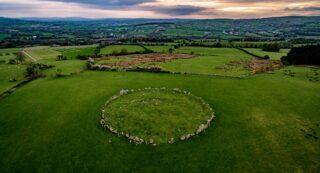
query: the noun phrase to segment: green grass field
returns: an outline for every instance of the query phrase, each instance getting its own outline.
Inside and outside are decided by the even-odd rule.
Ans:
[[[24,65],[14,65],[0,64],[0,93],[1,93],[11,88],[17,84],[18,84],[18,82],[22,81],[24,77],[24,73],[26,68]],[[18,81],[10,81],[10,79],[12,79],[14,78]]]
[[[57,51],[45,46],[40,46],[42,47],[34,47],[25,49],[25,52],[35,59],[38,60],[56,60],[57,56],[60,55],[61,55],[61,53]]]
[[[209,56],[207,55],[214,56],[220,56],[228,57],[243,58],[251,57],[245,53],[239,50],[232,48],[212,48],[194,47],[180,47],[180,48],[175,50],[176,53],[184,53],[189,54],[192,52],[196,55]]]
[[[61,73],[67,75],[68,75],[71,73],[76,73],[81,71],[84,70],[86,62],[85,61],[77,60],[67,60],[65,61],[51,61],[51,62],[46,61],[42,61],[43,64],[47,64],[54,65],[54,67],[46,70],[45,69],[44,74],[45,74],[49,76],[55,76],[60,69],[61,71]]]
[[[0,172],[137,172],[280,172],[319,172],[320,166],[320,111],[319,107],[320,99],[319,68],[289,66],[269,74],[258,74],[242,79],[218,76],[163,74],[136,72],[117,72],[87,71],[74,75],[60,78],[54,77],[59,68],[63,74],[68,74],[82,71],[86,61],[76,60],[56,61],[54,57],[58,51],[41,49],[31,52],[38,57],[36,62],[55,65],[56,67],[43,71],[48,77],[35,80],[19,88],[9,96],[0,99]],[[107,99],[119,93],[121,89],[138,89],[148,87],[157,88],[165,87],[170,89],[179,88],[200,97],[214,109],[216,118],[210,127],[203,133],[187,141],[179,141],[173,144],[163,144],[159,146],[141,145],[135,145],[123,137],[115,135],[102,127],[100,123],[101,117],[101,111]],[[214,48],[182,47],[174,51],[180,53],[187,53],[194,52],[195,58],[175,60],[162,64],[166,68],[173,71],[185,71],[203,74],[211,73],[236,76],[246,73],[239,66],[229,73],[220,71],[216,68],[227,63],[232,60],[250,59],[250,56],[236,49]],[[25,65],[10,65],[3,62],[0,66],[0,93],[10,88],[22,80],[25,69]],[[9,81],[13,73],[19,81],[13,83]]]
[[[172,72],[176,72],[200,74],[217,75],[234,76],[238,76],[245,75],[251,73],[246,69],[245,69],[243,65],[230,66],[230,67],[226,69],[222,69],[220,68],[224,68],[225,64],[231,61],[235,61],[248,60],[248,58],[227,57],[219,56],[196,56],[195,58],[187,59],[179,59],[164,63],[158,63],[156,64],[164,68],[163,69],[163,70]]]
[[[164,63],[158,63],[156,64],[162,66],[164,70],[168,71],[177,72],[183,72],[199,74],[210,74],[219,75],[234,76],[238,76],[245,75],[249,73],[249,71],[245,69],[243,65],[228,66],[228,68],[224,68],[226,64],[232,61],[239,61],[248,60],[252,58],[251,56],[247,54],[236,49],[230,48],[213,48],[191,47],[182,47],[174,51],[177,53],[189,53],[193,52],[195,57],[190,59],[179,59]]]
[[[34,81],[19,89],[10,96],[0,100],[0,140],[1,157],[0,164],[1,172],[55,172],[59,171],[74,172],[126,172],[280,172],[316,172],[319,168],[320,140],[313,137],[319,137],[320,130],[319,120],[320,84],[306,80],[305,74],[310,72],[310,68],[294,67],[288,68],[298,73],[295,77],[285,76],[282,69],[275,74],[264,74],[244,79],[237,79],[203,76],[137,73],[121,72],[86,72],[75,76],[63,78],[47,78]],[[116,94],[123,88],[135,88],[154,87],[181,88],[201,97],[215,109],[216,119],[212,126],[203,134],[191,140],[170,145],[168,144],[157,147],[130,144],[126,139],[117,136],[107,131],[100,126],[101,109],[106,99]],[[27,97],[29,101],[21,101]]]
[[[145,47],[155,52],[160,53],[168,53],[170,48],[173,48],[173,46],[147,46]]]
[[[103,122],[108,125],[117,130],[119,134],[123,133],[135,136],[143,140],[142,143],[153,144],[165,144],[169,142],[172,143],[178,140],[183,136],[190,134],[196,134],[201,124],[206,124],[207,120],[213,115],[209,105],[203,103],[201,99],[178,89],[173,90],[154,88],[152,89],[146,89],[133,91],[129,90],[124,94],[117,96],[117,99],[109,100],[103,109]]]
[[[105,55],[107,55],[113,53],[115,51],[117,51],[119,53],[122,49],[126,49],[128,53],[139,52],[143,52],[144,50],[141,46],[133,45],[112,45],[101,49],[100,54]]]
[[[6,49],[0,49],[0,61],[3,61],[7,62],[11,59],[14,59],[16,57],[14,53],[18,52],[22,50],[21,48],[10,48]]]
[[[255,48],[246,48],[244,49],[256,55],[261,56],[269,55],[270,58],[274,60],[281,60],[279,59],[283,56],[286,56],[287,54],[290,50],[291,49],[281,49],[280,52],[274,52],[262,51],[261,49]]]
[[[94,54],[94,51],[96,47],[95,46],[89,47],[65,47],[55,48],[54,50],[61,52],[62,55],[67,57],[67,59],[77,59],[75,58],[79,55],[84,56],[89,56]]]

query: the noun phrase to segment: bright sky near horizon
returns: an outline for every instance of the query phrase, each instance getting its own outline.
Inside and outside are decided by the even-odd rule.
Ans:
[[[192,18],[196,19],[211,18],[256,18],[265,17],[284,16],[297,15],[301,16],[320,15],[320,0],[0,0],[0,16],[7,17],[74,17],[97,18]]]

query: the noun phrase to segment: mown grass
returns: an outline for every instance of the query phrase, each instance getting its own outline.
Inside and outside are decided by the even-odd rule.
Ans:
[[[195,134],[201,124],[206,124],[207,121],[212,114],[209,107],[206,105],[199,99],[193,96],[172,90],[167,90],[153,89],[149,90],[143,89],[145,90],[130,92],[125,95],[123,95],[107,104],[105,108],[105,122],[113,128],[117,129],[119,133],[123,132],[132,136],[136,136],[142,139],[148,143],[152,141],[151,143],[158,144],[168,143],[169,141],[173,142],[179,140],[182,136],[190,134]]]
[[[320,164],[319,158],[320,152],[320,129],[319,120],[320,87],[319,82],[310,82],[306,76],[312,69],[300,67],[288,67],[297,73],[294,77],[284,75],[284,69],[272,74],[263,74],[244,79],[236,79],[221,77],[120,72],[86,72],[79,75],[63,78],[49,78],[36,80],[19,89],[10,96],[0,100],[0,172],[7,172],[318,172]],[[172,145],[167,144],[155,147],[145,145],[137,146],[103,129],[99,123],[101,114],[101,109],[106,99],[116,94],[123,88],[135,88],[154,87],[181,88],[201,97],[213,107],[216,115],[216,119],[212,126],[203,134],[189,141],[179,142]]]

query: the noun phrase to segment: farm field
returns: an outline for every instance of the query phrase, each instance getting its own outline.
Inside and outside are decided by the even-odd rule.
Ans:
[[[184,53],[188,54],[192,53],[195,55],[199,55],[199,56],[203,55],[208,56],[206,55],[215,56],[221,56],[230,57],[245,58],[249,56],[251,56],[239,50],[232,48],[214,48],[196,47],[180,47],[180,48],[175,50],[176,53]]]
[[[90,56],[94,54],[94,51],[96,47],[95,46],[92,46],[88,47],[65,47],[55,48],[53,49],[59,52],[68,59],[77,59],[75,58],[79,55],[84,56]]]
[[[11,59],[15,57],[14,53],[21,51],[21,49],[19,48],[10,48],[6,49],[0,49],[0,61],[7,62]]]
[[[318,157],[320,152],[319,145],[319,108],[320,97],[318,93],[320,89],[319,82],[311,82],[306,78],[306,74],[313,73],[313,69],[301,67],[288,67],[273,74],[263,74],[244,79],[239,79],[204,76],[141,73],[123,72],[85,72],[78,75],[62,78],[47,78],[36,80],[21,88],[8,97],[0,100],[1,141],[0,145],[1,157],[0,166],[1,172],[18,172],[57,171],[61,170],[83,172],[87,170],[98,172],[125,172],[129,171],[144,172],[256,172],[264,171],[271,172],[293,172],[298,170],[306,172],[317,172],[319,165]],[[116,94],[123,88],[137,89],[146,87],[152,87],[181,88],[201,97],[213,107],[217,118],[206,132],[191,140],[172,144],[165,144],[155,147],[144,145],[137,146],[103,129],[99,124],[102,107],[106,99]],[[285,74],[285,69],[296,73],[294,78]],[[28,102],[20,102],[23,98],[28,98]]]
[[[173,46],[147,46],[145,47],[155,52],[160,53],[168,53],[170,48],[173,48]]]
[[[138,64],[142,66],[154,65],[161,66],[165,71],[194,73],[198,75],[137,72],[109,71],[96,71],[84,70],[88,61],[75,59],[78,54],[92,53],[95,47],[61,47],[57,48],[43,47],[29,48],[25,50],[36,59],[35,63],[47,64],[55,66],[42,71],[47,77],[37,79],[17,89],[10,95],[0,99],[0,159],[0,172],[198,172],[318,172],[320,165],[318,157],[320,153],[320,109],[319,111],[320,94],[319,68],[287,66],[271,73],[254,74],[244,78],[235,78],[251,72],[240,62],[250,61],[253,57],[237,49],[224,48],[181,47],[168,54],[167,46],[146,46],[159,53],[143,55],[108,56],[97,64],[119,63],[141,58],[158,56],[168,58],[166,61]],[[108,99],[118,94],[123,89],[164,88],[169,89],[179,88],[201,98],[213,108],[215,118],[210,127],[200,134],[187,141],[176,140],[172,145],[164,141],[170,136],[161,137],[160,145],[154,146],[145,144],[136,145],[122,136],[115,135],[100,125],[102,109]],[[0,63],[0,94],[23,80],[27,65],[11,65],[7,63]],[[141,115],[141,112],[131,112],[134,108],[130,107],[118,115],[118,108],[124,110],[121,104],[128,105],[132,100],[119,100],[111,113],[116,116],[133,115]],[[116,45],[101,49],[106,53],[111,48],[120,51],[125,47],[130,53],[144,48],[138,46]],[[136,129],[134,125],[140,122],[132,121],[129,128],[144,135],[147,129],[142,125],[143,132]],[[158,93],[155,98],[172,99],[177,98]],[[56,55],[67,55],[68,60],[56,61]],[[153,98],[141,98],[142,102],[136,105],[141,108],[147,99],[155,103]],[[23,49],[0,49],[0,52],[15,52]],[[197,114],[197,110],[189,107],[185,113]],[[162,109],[151,115],[161,117]],[[183,111],[170,106],[176,110],[170,113],[176,118],[175,111]],[[9,78],[16,76],[17,82],[11,82]],[[152,109],[144,109],[145,112],[154,113]],[[278,59],[279,55],[269,55],[274,59]],[[65,77],[55,77],[59,72]],[[260,53],[257,49],[248,49]],[[114,120],[114,126],[120,125]],[[168,129],[159,129],[159,131],[168,131]],[[133,100],[140,96],[132,96]],[[154,126],[147,128],[155,130]],[[170,104],[163,106],[169,108]],[[128,125],[123,123],[121,127]],[[179,121],[178,125],[184,123]]]
[[[233,48],[219,48],[221,49],[214,48],[184,47],[175,50],[174,54],[168,54],[168,56],[177,57],[172,59],[161,62],[154,61],[143,63],[132,64],[131,66],[137,66],[146,67],[155,65],[161,67],[164,71],[184,73],[189,73],[210,75],[214,75],[235,76],[235,77],[249,74],[250,72],[245,66],[244,62],[252,59],[253,57],[243,52]],[[105,64],[109,65],[117,63],[123,63],[138,60],[145,58],[152,58],[150,57],[145,57],[137,55],[126,55],[128,56],[114,57],[109,57],[105,59],[98,61],[98,64]],[[169,48],[166,46],[149,46],[148,49],[155,50],[158,52],[162,52]],[[159,54],[153,54],[154,57],[162,58],[166,53],[161,53]],[[191,58],[178,58],[180,54],[187,56],[191,56]],[[191,51],[193,54],[189,55]]]
[[[245,75],[250,73],[242,64],[230,65],[225,65],[229,62],[234,61],[242,61],[250,59],[248,58],[229,57],[219,56],[196,56],[196,57],[189,59],[182,59],[174,60],[169,62],[161,63],[157,63],[157,65],[162,66],[165,71],[176,72],[189,73],[200,74],[215,75],[236,76],[240,76]]]
[[[245,62],[253,58],[252,56],[233,48],[219,48],[221,49],[213,48],[184,47],[175,50],[176,54],[172,54],[173,57],[177,56],[181,53],[194,57],[190,58],[180,58],[164,61],[166,62],[157,62],[143,63],[136,65],[139,66],[146,67],[154,65],[160,66],[164,71],[186,73],[202,74],[211,75],[238,76],[246,75],[251,72],[245,67]],[[105,60],[99,61],[100,64],[107,63],[124,62],[129,61],[133,59],[141,59],[141,57],[133,57],[132,55],[128,55],[120,58],[112,58]],[[152,49],[153,46],[147,47],[153,50],[153,49],[160,50],[164,50],[168,47],[164,46],[156,46],[158,47]],[[154,57],[159,56],[163,54],[155,54]],[[192,56],[189,52],[193,52]]]
[[[69,75],[72,73],[77,73],[82,71],[85,67],[86,62],[85,61],[77,60],[68,60],[64,61],[54,61],[50,62],[46,61],[39,61],[42,62],[44,64],[50,65],[54,65],[54,67],[46,70],[45,69],[44,74],[51,76],[51,77],[54,76],[60,71],[61,74]]]
[[[0,173],[320,173],[320,0],[282,0],[276,1],[236,0],[64,0],[0,0]]]
[[[261,49],[253,48],[245,48],[245,50],[249,51],[249,52],[259,56],[263,56],[262,57],[266,55],[269,55],[270,58],[274,60],[280,60],[281,57],[287,55],[287,53],[291,50],[289,49],[281,49],[280,52],[274,52],[262,51]]]
[[[0,64],[0,93],[2,93],[7,90],[11,88],[17,84],[24,79],[24,74],[26,67],[22,65],[12,65]],[[10,79],[14,79],[15,77],[16,81],[13,81]]]
[[[27,48],[23,50],[27,53],[28,58],[29,57],[31,57],[34,61],[34,59],[38,61],[39,60],[55,60],[59,54],[60,56],[61,54],[61,53],[46,46],[40,46],[38,47]]]

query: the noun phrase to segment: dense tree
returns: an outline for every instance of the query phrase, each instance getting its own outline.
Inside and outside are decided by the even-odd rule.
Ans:
[[[293,48],[291,50],[288,54],[288,55],[281,58],[281,60],[284,64],[291,65],[320,65],[320,45],[309,45],[305,46]]]
[[[271,44],[264,44],[262,48],[263,51],[278,52],[280,51],[280,45],[278,43],[275,43]]]
[[[67,60],[67,57],[62,55],[58,55],[57,57],[57,61],[60,61]]]

